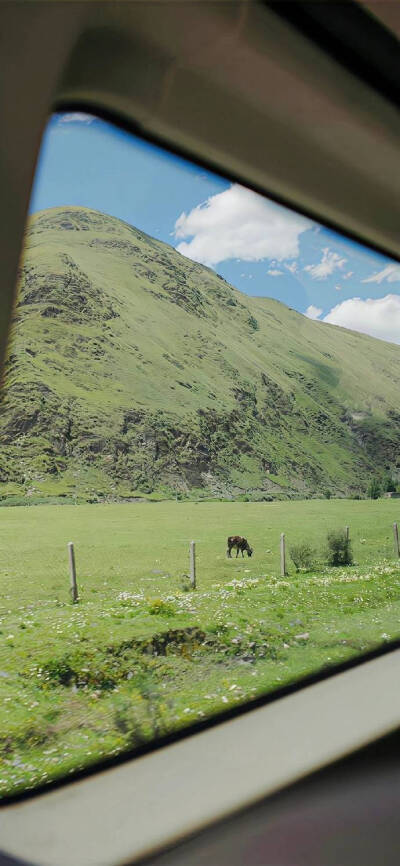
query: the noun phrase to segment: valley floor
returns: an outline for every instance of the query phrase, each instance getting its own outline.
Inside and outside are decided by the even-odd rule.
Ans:
[[[392,524],[400,518],[400,502],[387,500],[367,501],[316,501],[259,503],[165,503],[123,505],[23,507],[2,509],[0,537],[0,790],[3,796],[37,786],[180,728],[360,654],[400,636],[400,560],[394,556]],[[289,576],[281,578],[279,571],[279,534],[285,531],[288,545],[308,539],[319,554],[313,572],[297,574],[288,557]],[[326,568],[324,550],[327,531],[349,525],[356,565],[345,568]],[[246,535],[255,551],[252,559],[226,559],[226,537],[233,534]],[[75,542],[80,602],[70,604],[67,541]],[[188,592],[189,542],[196,540],[198,589]]]

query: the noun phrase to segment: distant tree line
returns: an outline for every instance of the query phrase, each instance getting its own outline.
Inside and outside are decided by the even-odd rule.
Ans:
[[[386,493],[396,493],[400,494],[400,485],[399,480],[394,478],[391,472],[387,470],[385,472],[372,476],[366,489],[362,490],[362,488],[357,492],[350,495],[349,498],[359,500],[367,498],[373,499],[377,499],[381,497]],[[326,488],[321,492],[325,499],[330,499],[336,495],[328,488]]]
[[[400,486],[394,479],[390,472],[386,472],[382,475],[373,477],[370,481],[367,490],[367,496],[371,499],[378,499],[385,493],[393,493],[400,492]]]

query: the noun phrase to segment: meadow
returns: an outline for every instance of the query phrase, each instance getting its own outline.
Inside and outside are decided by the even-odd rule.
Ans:
[[[175,502],[2,508],[0,516],[0,789],[3,796],[41,784],[209,716],[369,650],[400,636],[400,561],[394,553],[392,524],[400,518],[400,500],[355,501],[330,499],[298,502]],[[287,546],[307,539],[318,552],[313,571],[297,573],[288,556],[288,576],[280,577],[279,533],[286,532]],[[355,565],[336,568],[326,566],[325,548],[327,531],[349,525]],[[226,537],[238,533],[246,536],[254,549],[253,558],[226,559]],[[67,542],[74,541],[80,602],[70,604]],[[190,540],[196,540],[198,586],[193,592],[188,582]]]

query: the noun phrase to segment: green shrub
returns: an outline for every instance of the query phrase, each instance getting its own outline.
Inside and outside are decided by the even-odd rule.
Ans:
[[[378,499],[381,495],[381,486],[379,480],[376,478],[372,478],[368,486],[367,491],[367,496],[374,500]]]
[[[315,563],[315,559],[316,555],[315,551],[308,542],[301,542],[290,547],[290,556],[298,572],[302,569],[308,571],[312,569]]]
[[[328,548],[327,553],[327,563],[331,566],[344,566],[353,564],[353,557],[350,540],[347,534],[346,530],[334,530],[327,533],[327,544]]]
[[[386,471],[383,475],[381,484],[383,492],[396,492],[396,483],[391,474],[390,471]]]
[[[148,610],[151,615],[158,615],[168,617],[175,615],[176,611],[174,605],[169,602],[167,602],[160,598],[155,598],[157,599],[152,599],[149,603]]]
[[[257,320],[254,316],[250,314],[248,318],[248,323],[249,325],[254,331],[259,330],[259,324]]]

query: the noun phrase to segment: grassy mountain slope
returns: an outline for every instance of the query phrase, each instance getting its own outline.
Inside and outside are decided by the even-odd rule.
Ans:
[[[275,300],[248,298],[209,269],[185,258],[169,246],[112,217],[88,209],[67,207],[42,211],[31,218],[26,237],[26,249],[20,272],[19,297],[6,372],[6,392],[0,420],[0,469],[3,493],[17,492],[74,495],[90,498],[155,492],[186,492],[198,489],[216,495],[310,495],[326,489],[343,494],[364,488],[372,471],[385,466],[394,467],[399,449],[400,347],[307,319]]]

